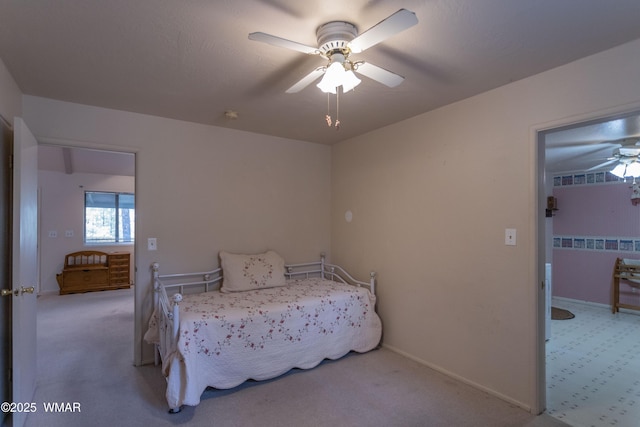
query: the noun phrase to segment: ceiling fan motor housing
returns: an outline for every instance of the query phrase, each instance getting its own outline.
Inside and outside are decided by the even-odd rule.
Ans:
[[[334,53],[339,52],[346,56],[348,55],[348,43],[358,35],[357,27],[350,23],[342,21],[333,21],[322,25],[318,28],[316,32],[319,49],[325,56],[329,57]]]

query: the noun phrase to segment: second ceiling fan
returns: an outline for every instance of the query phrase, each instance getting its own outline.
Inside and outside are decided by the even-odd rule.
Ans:
[[[636,138],[625,138],[617,141],[612,141],[620,144],[620,147],[614,149],[612,156],[606,159],[606,161],[588,169],[588,171],[597,170],[610,165],[616,164],[615,168],[609,172],[620,178],[634,177],[635,178],[640,177],[640,139]]]

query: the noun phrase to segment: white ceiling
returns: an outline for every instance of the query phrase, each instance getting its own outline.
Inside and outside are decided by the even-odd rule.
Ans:
[[[0,56],[24,94],[159,116],[326,144],[331,144],[422,113],[624,43],[640,37],[640,0],[409,0],[316,0],[312,1],[272,0],[109,0],[1,0],[0,5]],[[331,19],[353,22],[362,33],[402,7],[417,13],[419,24],[353,57],[362,59],[407,77],[401,85],[392,89],[363,77],[361,86],[340,98],[340,131],[326,126],[327,96],[312,85],[294,95],[284,91],[316,67],[324,65],[321,58],[249,40],[248,33],[260,31],[308,45],[316,46],[315,29]],[[226,119],[223,112],[230,109],[239,112],[238,120]]]
[[[556,172],[583,171],[593,168],[597,170],[610,170],[616,165],[612,164],[605,164],[612,155],[615,149],[625,145],[632,145],[640,140],[640,112],[624,116],[608,118],[550,131],[542,135],[546,148],[546,159],[545,166],[547,171],[552,173]]]
[[[108,175],[131,176],[135,176],[135,155],[131,153],[114,152],[80,148],[73,148],[44,145],[38,146],[38,170],[61,172],[68,174],[81,173],[88,173]]]

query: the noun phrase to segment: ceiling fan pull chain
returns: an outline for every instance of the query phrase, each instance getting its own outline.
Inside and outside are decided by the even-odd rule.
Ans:
[[[330,114],[330,95],[331,94],[327,93],[327,113],[325,117],[327,124],[330,128],[332,125],[332,120]]]
[[[335,126],[336,130],[339,130],[340,126],[339,113],[339,97],[340,87],[336,88],[336,117]]]

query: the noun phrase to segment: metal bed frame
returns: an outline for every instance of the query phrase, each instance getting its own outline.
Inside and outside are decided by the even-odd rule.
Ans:
[[[179,335],[180,315],[179,306],[185,292],[207,292],[219,289],[223,276],[221,267],[209,271],[201,272],[170,274],[160,274],[158,261],[151,264],[154,289],[154,309],[159,323],[160,343],[156,345],[155,356],[155,362],[157,366],[167,350],[175,347]],[[354,278],[340,266],[326,263],[325,254],[321,252],[320,261],[305,263],[285,265],[285,275],[287,279],[317,277],[355,286],[363,286],[368,288],[371,293],[375,296],[376,273],[372,271],[368,282],[358,280]],[[172,408],[171,412],[175,412]]]

